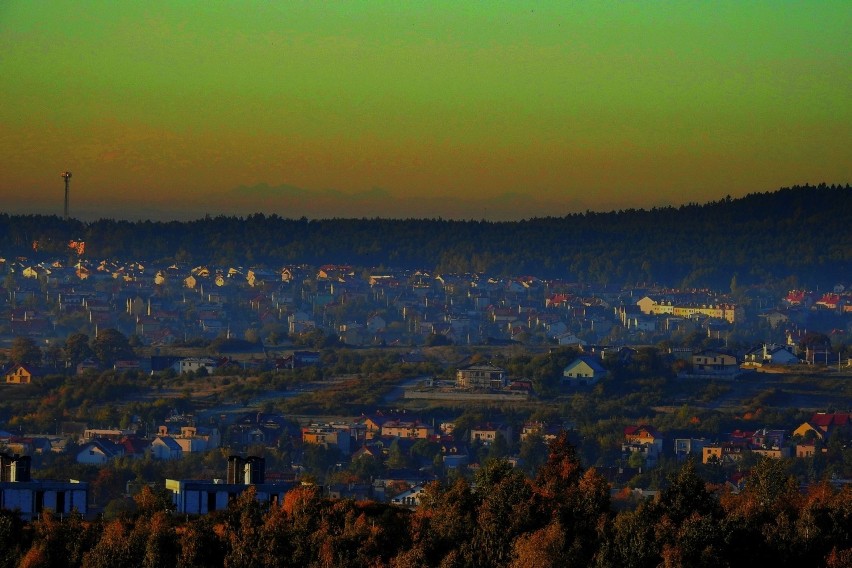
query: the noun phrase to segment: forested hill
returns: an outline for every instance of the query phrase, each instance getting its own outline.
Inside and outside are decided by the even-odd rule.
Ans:
[[[210,217],[188,222],[131,222],[106,219],[88,223],[51,216],[0,216],[0,255],[34,257],[32,242],[39,241],[39,255],[67,255],[70,238],[86,241],[86,257],[97,259],[114,257],[144,260],[174,259],[196,263],[279,266],[288,263],[347,263],[363,266],[418,267],[450,272],[482,271],[500,274],[524,274],[606,284],[651,281],[671,285],[727,287],[735,274],[739,284],[789,279],[790,283],[815,286],[850,280],[852,270],[852,187],[820,185],[788,188],[707,203],[642,210],[632,209],[603,213],[593,212],[512,222],[460,221],[437,219],[290,219],[260,213],[246,217]]]

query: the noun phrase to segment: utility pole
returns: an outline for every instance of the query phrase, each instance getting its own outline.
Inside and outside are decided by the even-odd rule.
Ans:
[[[65,171],[60,174],[64,181],[65,188],[64,201],[64,219],[67,221],[69,217],[69,190],[70,180],[73,174],[69,171]]]

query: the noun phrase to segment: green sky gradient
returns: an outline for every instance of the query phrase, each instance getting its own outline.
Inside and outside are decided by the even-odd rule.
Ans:
[[[347,2],[333,3],[40,1],[5,1],[0,4],[0,194],[7,211],[62,212],[61,170],[72,169],[72,214],[85,218],[104,216],[182,218],[219,213],[275,212],[287,216],[422,216],[510,218],[710,200],[806,182],[850,183],[852,107],[852,3],[843,2],[582,2]]]

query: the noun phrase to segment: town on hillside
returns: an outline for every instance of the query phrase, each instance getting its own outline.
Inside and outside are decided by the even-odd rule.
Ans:
[[[675,289],[647,284],[624,287],[600,286],[522,276],[434,273],[424,270],[368,269],[345,265],[261,267],[187,265],[79,259],[75,262],[4,259],[0,333],[3,381],[0,408],[0,451],[3,457],[0,505],[34,519],[45,509],[115,515],[145,483],[166,489],[178,513],[205,514],[219,510],[252,485],[261,501],[279,500],[296,484],[317,483],[331,496],[373,500],[416,508],[428,483],[474,474],[490,460],[501,458],[532,477],[547,458],[547,445],[564,432],[586,462],[607,479],[614,498],[628,504],[658,494],[670,474],[691,455],[705,479],[734,492],[741,490],[753,465],[761,458],[783,459],[804,486],[826,479],[845,484],[852,478],[850,449],[852,293],[843,282],[826,291],[731,286],[731,290]]]

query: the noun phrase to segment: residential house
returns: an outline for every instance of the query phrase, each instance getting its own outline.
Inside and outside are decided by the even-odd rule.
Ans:
[[[838,428],[852,426],[852,413],[838,412],[829,413],[823,412],[818,412],[813,414],[811,418],[796,429],[793,433],[794,437],[798,436],[804,438],[808,437],[808,432],[813,432],[812,436],[820,440],[827,440],[830,435]]]
[[[624,437],[625,441],[621,448],[623,453],[639,453],[643,455],[645,463],[648,467],[653,467],[657,460],[658,456],[662,453],[664,440],[662,436],[654,427],[647,425],[635,425],[624,428]]]
[[[816,309],[821,309],[837,311],[839,312],[845,302],[845,298],[839,294],[835,293],[825,293],[814,303],[813,308]]]
[[[205,357],[203,358],[187,357],[176,362],[173,367],[176,372],[180,374],[192,372],[196,372],[201,369],[204,368],[208,374],[213,374],[217,366],[215,359]]]
[[[353,453],[351,459],[353,463],[362,458],[366,458],[376,460],[379,464],[383,459],[383,444],[365,444]]]
[[[105,438],[98,438],[91,441],[84,445],[76,455],[76,459],[77,463],[85,464],[102,465],[112,460],[124,455],[124,447]]]
[[[759,317],[763,318],[773,329],[776,329],[783,325],[787,324],[790,320],[789,316],[782,312],[777,310],[772,310],[760,315]]]
[[[158,428],[158,436],[165,438],[170,437],[177,443],[183,453],[188,453],[211,450],[217,448],[221,445],[221,437],[218,429],[198,426],[181,426],[179,430],[173,431],[163,424]]]
[[[586,346],[587,342],[577,336],[574,333],[566,332],[556,336],[555,338],[559,346]]]
[[[520,439],[523,443],[529,436],[536,435],[540,435],[543,441],[548,443],[556,439],[561,432],[565,431],[568,426],[560,424],[552,425],[539,421],[533,421],[531,422],[525,422],[520,433]]]
[[[381,428],[381,436],[420,439],[427,439],[435,434],[433,427],[417,420],[407,421],[395,419],[385,421]]]
[[[359,323],[350,322],[339,326],[338,331],[338,338],[340,342],[347,345],[356,346],[364,345],[369,342],[367,335],[365,326]]]
[[[702,451],[702,464],[715,463],[731,463],[739,461],[748,450],[747,448],[739,444],[725,443],[723,444],[717,443],[705,445]]]
[[[248,270],[246,279],[250,287],[260,286],[268,282],[271,283],[280,279],[280,275],[276,272],[271,270],[254,268]]]
[[[385,422],[390,420],[390,418],[379,414],[378,415],[368,416],[358,419],[357,423],[363,425],[364,439],[372,439],[381,436],[382,431],[382,427]]]
[[[297,430],[291,430],[289,423],[285,418],[279,415],[259,413],[247,413],[237,419],[234,424],[228,427],[227,434],[229,445],[248,445],[259,444],[271,446],[277,443],[284,436],[299,434]]]
[[[459,368],[456,373],[457,386],[461,388],[486,388],[501,389],[508,385],[507,370],[490,364],[472,364],[465,367]]]
[[[170,436],[166,435],[159,435],[151,442],[150,449],[151,458],[158,460],[174,460],[183,458],[183,451],[180,444]]]
[[[22,364],[16,364],[5,375],[5,382],[8,384],[28,384],[32,383],[32,380],[38,376],[34,367]]]
[[[749,450],[754,453],[763,457],[778,459],[790,457],[790,447],[768,447],[764,448],[760,447],[754,447]]]
[[[84,444],[90,441],[100,439],[106,439],[112,442],[117,442],[126,437],[135,435],[137,431],[130,429],[90,429],[86,428],[83,433],[79,443]]]
[[[786,365],[799,363],[800,361],[797,356],[793,354],[792,347],[773,344],[763,344],[762,346],[751,350],[745,355],[745,365],[753,367],[759,367],[767,364]]]
[[[739,365],[736,356],[732,353],[726,351],[716,350],[702,350],[692,355],[692,360],[693,374],[714,377],[731,377],[735,375],[739,372]]]
[[[677,461],[684,461],[689,455],[702,456],[703,448],[706,443],[706,439],[680,438],[676,438],[674,441],[674,451]]]
[[[785,445],[786,439],[786,433],[784,430],[763,428],[763,429],[756,430],[752,436],[752,445],[761,448],[777,448]]]
[[[418,484],[391,498],[391,504],[408,508],[415,508],[419,507],[423,493],[425,492],[425,484]]]
[[[818,440],[813,439],[809,440],[805,440],[795,445],[795,458],[813,458],[820,450],[821,452],[822,445]]]
[[[326,448],[333,447],[338,447],[345,456],[351,454],[351,439],[349,427],[345,425],[330,424],[319,425],[315,424],[306,426],[302,428],[302,442],[306,444],[314,444],[321,445]]]
[[[782,301],[787,306],[801,306],[810,307],[813,303],[814,299],[814,295],[812,292],[801,290],[791,290]]]
[[[595,384],[607,375],[606,369],[594,358],[587,356],[581,356],[570,363],[564,368],[563,375],[562,384],[575,387]]]
[[[672,315],[676,317],[690,318],[698,314],[713,318],[725,320],[729,323],[741,322],[744,317],[744,309],[739,305],[724,303],[703,303],[659,301],[646,295],[636,303],[644,315]]]
[[[631,315],[627,314],[624,318],[623,324],[625,328],[631,331],[644,332],[652,332],[656,330],[657,324],[657,320],[648,316],[636,315]]]
[[[124,455],[134,459],[141,459],[145,457],[150,448],[150,443],[146,440],[133,436],[126,436],[119,441],[119,445],[123,446]]]
[[[486,446],[490,446],[497,438],[498,435],[502,436],[506,443],[512,444],[512,430],[511,426],[499,423],[486,423],[477,425],[471,428],[470,437],[471,442],[479,442]]]

